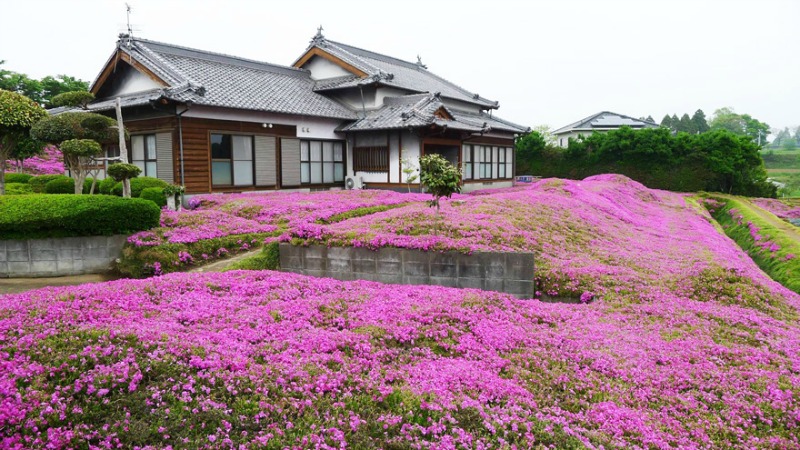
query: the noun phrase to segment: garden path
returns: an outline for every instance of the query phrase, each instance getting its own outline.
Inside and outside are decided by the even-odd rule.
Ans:
[[[782,231],[786,236],[800,244],[800,228],[794,226],[779,218],[770,212],[760,207],[746,198],[722,194],[721,197],[737,200],[747,204],[754,213],[774,227]]]

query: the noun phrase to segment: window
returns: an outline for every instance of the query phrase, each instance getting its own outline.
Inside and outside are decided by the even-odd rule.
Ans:
[[[212,181],[212,185],[221,186],[250,186],[254,185],[253,142],[253,137],[243,135],[211,134]]]
[[[492,178],[492,146],[476,146],[479,152],[480,156],[480,178],[484,179],[488,179]]]
[[[344,182],[344,142],[338,141],[301,140],[300,144],[301,184],[329,184]]]
[[[388,146],[369,146],[367,147],[355,147],[353,151],[353,171],[376,172],[389,172],[389,150]]]
[[[156,171],[157,167],[156,160],[156,139],[155,134],[148,134],[146,135],[135,135],[131,137],[131,163],[139,167],[142,171],[141,176],[156,177]],[[120,154],[117,149],[117,156]]]
[[[469,180],[473,178],[472,148],[472,145],[465,145],[463,148],[463,157],[462,159],[464,163],[464,179]]]

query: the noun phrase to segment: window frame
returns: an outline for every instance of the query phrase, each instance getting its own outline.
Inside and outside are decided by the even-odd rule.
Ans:
[[[299,139],[300,143],[300,153],[299,157],[300,167],[300,186],[338,186],[345,182],[347,175],[346,173],[347,151],[346,141],[338,139],[304,139]],[[312,165],[316,164],[320,165],[320,176],[321,182],[312,182]],[[319,161],[312,160],[312,143],[319,143],[319,150],[320,156]],[[332,164],[333,175],[331,181],[325,182],[327,173],[325,168],[327,164]],[[331,148],[331,161],[325,160],[325,144],[330,142]],[[341,145],[341,160],[336,160],[336,144]],[[338,165],[341,169],[341,180],[336,179]],[[308,160],[304,159],[304,144],[307,148],[308,154]],[[303,181],[304,177],[304,171],[307,171],[307,181]]]
[[[141,162],[143,167],[140,167],[142,170],[141,176],[157,178],[158,166],[157,157],[158,159],[156,133],[152,132],[148,133],[144,133],[134,134],[130,136],[130,145],[128,149],[128,160],[131,164],[136,165],[136,162]],[[134,138],[142,138],[143,142],[143,155],[144,159],[134,159]],[[150,136],[152,136],[153,147],[153,158],[148,158],[150,147],[149,149]],[[148,163],[153,163],[155,166],[154,173],[151,174],[147,172]]]
[[[248,188],[256,186],[255,159],[255,135],[244,133],[238,133],[226,131],[209,131],[209,175],[212,188]],[[213,154],[213,135],[230,136],[230,158],[215,158]],[[233,136],[249,138],[250,144],[250,159],[235,159],[235,152],[233,142]],[[219,184],[214,181],[214,172],[213,168],[214,162],[227,162],[230,167],[230,184]],[[236,184],[236,176],[235,161],[250,161],[250,184]]]

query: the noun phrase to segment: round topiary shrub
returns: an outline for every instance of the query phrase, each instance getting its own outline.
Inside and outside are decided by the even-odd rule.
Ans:
[[[5,195],[21,195],[32,194],[32,190],[30,185],[26,183],[18,183],[14,182],[10,183],[7,182],[5,185]]]
[[[4,177],[5,184],[16,183],[27,183],[33,176],[33,175],[22,173],[6,173]]]
[[[131,196],[135,198],[140,197],[142,190],[152,187],[165,188],[170,184],[157,178],[149,177],[138,177],[130,180],[131,188]],[[112,193],[118,196],[122,196],[122,183],[120,182],[113,187]]]
[[[53,180],[65,177],[69,178],[62,174],[52,174],[46,175],[35,176],[27,181],[34,193],[45,193],[45,185],[49,182]]]
[[[107,177],[98,183],[99,193],[106,195],[113,195],[112,191],[114,187],[117,183],[113,178]],[[121,184],[120,186],[120,193],[121,191]]]
[[[45,187],[44,192],[48,194],[74,194],[75,184],[73,179],[69,177],[63,175],[46,183]]]
[[[108,167],[107,172],[108,176],[115,180],[119,182],[125,179],[131,179],[137,177],[141,174],[141,170],[138,166],[131,164],[120,163],[116,163]]]
[[[157,204],[159,207],[163,208],[167,203],[163,188],[155,187],[150,187],[142,190],[139,198],[150,200]]]

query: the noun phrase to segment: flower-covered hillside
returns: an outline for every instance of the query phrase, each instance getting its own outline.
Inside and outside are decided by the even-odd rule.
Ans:
[[[403,194],[387,191],[352,191],[345,191],[242,194],[212,195],[195,196],[189,201],[190,208],[178,212],[163,210],[161,218],[161,227],[132,235],[128,240],[130,245],[125,250],[120,268],[126,275],[138,277],[173,271],[234,252],[241,251],[272,241],[294,229],[301,229],[308,223],[325,223],[399,207],[406,203],[426,200],[430,196],[417,194]]]
[[[671,448],[675,447],[782,448],[797,447],[800,422],[800,331],[796,321],[780,321],[750,309],[678,298],[669,302],[645,301],[621,309],[602,303],[568,306],[513,299],[502,294],[434,287],[392,286],[369,282],[341,282],[276,272],[231,272],[224,274],[176,274],[139,281],[121,281],[71,288],[54,288],[1,298],[0,343],[0,427],[3,448],[68,448],[87,444],[100,448],[149,446],[183,448],[339,448],[345,443],[352,448],[528,448],[552,445],[556,448],[598,447]]]
[[[335,245],[376,247],[390,246],[436,250],[478,251],[483,250],[528,251],[535,253],[537,283],[543,294],[577,297],[586,292],[628,302],[632,299],[657,299],[666,294],[703,300],[715,299],[729,303],[744,304],[779,315],[800,304],[782,299],[787,291],[763,274],[739,248],[715,228],[709,214],[686,195],[648,189],[636,182],[618,175],[599,175],[580,181],[547,179],[523,189],[516,188],[492,194],[465,196],[443,204],[441,214],[419,202],[387,211],[329,224],[309,224],[293,231],[298,238]],[[721,280],[744,280],[738,292],[718,291],[707,286]]]
[[[772,213],[778,217],[784,219],[800,219],[800,199],[768,199],[758,198],[751,201],[758,206]]]
[[[46,146],[41,154],[24,160],[21,168],[16,160],[7,160],[7,167],[11,170],[36,175],[63,174],[65,170],[63,159],[63,155],[59,149],[53,146]]]

